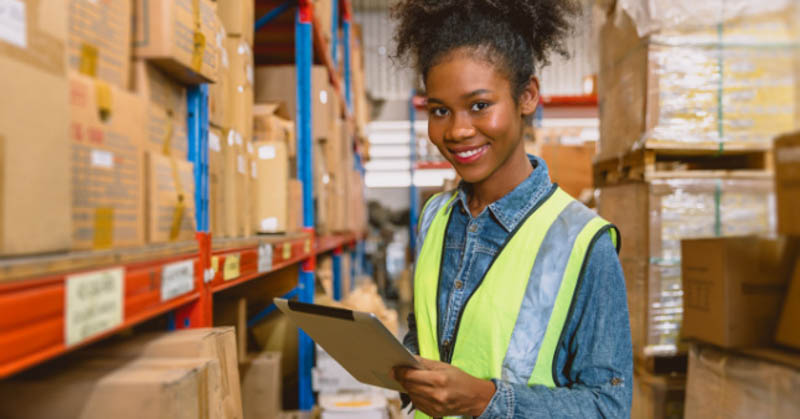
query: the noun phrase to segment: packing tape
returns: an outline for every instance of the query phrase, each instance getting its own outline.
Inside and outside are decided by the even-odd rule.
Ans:
[[[192,0],[194,26],[192,60],[192,67],[196,72],[200,72],[202,68],[206,41],[205,36],[202,31],[202,24],[200,10],[200,0]]]
[[[171,155],[171,143],[174,130],[174,113],[168,110],[167,127],[163,142],[162,153],[169,159],[173,180],[176,192],[176,204],[173,213],[169,236],[169,241],[176,241],[180,233],[185,211],[185,196],[177,162],[174,156]]]
[[[80,50],[79,71],[80,73],[91,77],[97,77],[98,59],[99,53],[98,48],[93,45],[83,42],[85,43],[81,43]]]
[[[95,79],[94,81],[97,106],[101,119],[104,120],[111,116],[113,109],[112,91],[110,86],[106,83],[100,80]]]
[[[113,228],[114,208],[110,207],[95,207],[94,222],[94,227],[93,248],[98,249],[104,249],[111,248],[113,243]]]

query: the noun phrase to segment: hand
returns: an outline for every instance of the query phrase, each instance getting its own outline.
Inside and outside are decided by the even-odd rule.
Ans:
[[[432,417],[457,416],[463,415],[476,417],[481,415],[493,396],[496,389],[493,382],[476,378],[449,364],[425,359],[417,357],[418,361],[423,365],[424,369],[417,369],[402,367],[393,368],[393,376],[407,392],[417,409]]]

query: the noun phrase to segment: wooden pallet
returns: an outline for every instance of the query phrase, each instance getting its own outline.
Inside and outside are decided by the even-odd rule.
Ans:
[[[686,374],[688,367],[688,353],[684,351],[674,355],[667,355],[635,356],[635,363],[637,367],[642,369],[651,374],[659,375],[676,374]]]
[[[633,151],[623,156],[596,160],[593,169],[594,187],[600,187],[623,183],[647,181],[660,178],[737,177],[769,176],[773,168],[772,154],[770,150],[762,148],[726,148],[721,151],[709,145],[704,147],[676,148],[657,147]]]

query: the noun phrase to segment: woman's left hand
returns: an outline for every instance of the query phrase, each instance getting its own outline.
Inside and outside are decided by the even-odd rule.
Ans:
[[[476,417],[481,415],[495,393],[495,386],[493,382],[476,378],[458,368],[446,363],[429,360],[417,357],[425,369],[417,369],[398,367],[393,370],[395,379],[405,388],[415,407],[429,416],[436,417],[464,415]]]

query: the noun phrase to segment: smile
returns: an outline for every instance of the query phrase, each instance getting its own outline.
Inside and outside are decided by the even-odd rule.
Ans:
[[[458,151],[451,151],[457,162],[461,164],[465,164],[473,162],[477,160],[487,152],[490,146],[488,144],[475,148]]]

